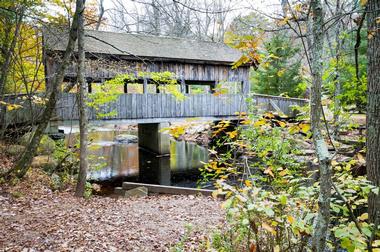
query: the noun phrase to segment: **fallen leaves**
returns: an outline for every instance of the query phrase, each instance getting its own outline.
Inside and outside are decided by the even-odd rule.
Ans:
[[[193,243],[200,242],[208,229],[215,226],[223,221],[223,214],[218,202],[205,197],[169,196],[161,195],[135,199],[120,199],[101,197],[94,197],[87,200],[73,197],[71,192],[45,194],[37,198],[26,195],[16,199],[10,195],[0,196],[0,247],[6,250],[19,251],[23,249],[59,251],[80,250],[117,251],[166,251],[180,239],[184,232],[185,226],[190,223],[198,230],[189,240]]]

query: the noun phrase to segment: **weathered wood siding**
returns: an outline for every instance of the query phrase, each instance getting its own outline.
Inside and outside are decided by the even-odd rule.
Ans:
[[[118,113],[114,116],[103,119],[136,119],[159,118],[203,117],[222,116],[228,116],[235,115],[235,112],[246,110],[244,99],[241,95],[215,96],[210,94],[194,95],[187,95],[183,101],[177,100],[172,94],[123,94],[115,101],[103,106],[100,112],[105,113],[113,111]],[[62,95],[57,105],[56,113],[58,120],[63,120],[78,119],[78,112],[77,99],[74,94],[67,93]],[[98,119],[94,109],[90,108],[89,116],[91,120]]]
[[[231,95],[215,96],[211,94],[187,95],[185,100],[181,101],[177,100],[172,94],[122,94],[116,101],[103,106],[99,112],[106,113],[113,111],[117,112],[115,116],[104,118],[102,119],[137,119],[160,118],[202,117],[234,116],[239,112],[247,112],[248,106],[245,95]],[[269,101],[274,102],[285,113],[291,113],[290,105],[305,105],[308,100],[295,99],[291,99],[280,97],[253,95],[253,106],[260,107],[268,111],[274,111]],[[57,104],[56,115],[58,120],[76,120],[79,118],[76,94],[66,93],[62,94]],[[98,119],[94,109],[90,108],[89,116],[90,120],[94,120]]]
[[[254,110],[259,109],[263,111],[276,111],[273,106],[273,102],[278,107],[286,114],[292,114],[291,105],[305,106],[309,100],[255,94],[248,96],[253,99],[248,105],[246,101],[247,96],[243,95],[233,95],[215,96],[211,94],[191,95],[186,95],[185,101],[180,101],[170,94],[122,94],[117,101],[103,106],[100,112],[105,113],[115,110],[118,115],[103,119],[140,119],[163,118],[200,117],[212,117],[235,116],[237,112],[248,112],[247,109],[253,107]],[[7,125],[23,123],[31,124],[37,123],[42,113],[44,106],[43,104],[32,104],[27,100],[22,98],[26,96],[6,96],[4,100],[8,103],[22,105],[22,108],[10,111],[6,111],[6,121]],[[79,119],[78,112],[77,95],[73,93],[61,93],[56,106],[56,112],[52,120],[75,120]],[[98,119],[93,108],[90,108],[89,116],[91,121]]]
[[[236,69],[231,69],[231,65],[222,64],[200,63],[194,63],[174,62],[158,60],[151,60],[147,59],[139,61],[128,59],[124,59],[112,60],[98,55],[98,59],[86,59],[86,67],[85,77],[98,82],[113,78],[118,74],[126,73],[151,72],[160,72],[169,71],[174,73],[178,79],[182,79],[196,81],[214,81],[218,82],[222,81],[237,82],[243,82],[243,92],[248,93],[250,89],[249,84],[249,66],[242,66]],[[49,85],[51,77],[50,76],[58,71],[59,57],[47,56],[45,61],[48,84]],[[65,78],[76,79],[77,66],[74,60],[65,73]]]

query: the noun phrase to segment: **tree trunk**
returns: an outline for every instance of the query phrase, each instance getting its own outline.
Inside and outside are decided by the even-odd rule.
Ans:
[[[100,0],[99,3],[99,10],[98,19],[96,24],[96,28],[94,29],[99,30],[100,26],[101,25],[105,10],[104,7],[104,0]]]
[[[6,53],[4,62],[3,63],[1,68],[0,85],[0,95],[3,95],[8,75],[10,63],[11,63],[12,56],[14,52],[20,32],[22,22],[24,13],[24,8],[22,8],[20,12],[16,16],[16,23],[14,35],[11,43]]]
[[[84,195],[87,175],[88,165],[88,130],[87,128],[88,122],[86,106],[87,92],[88,92],[87,83],[84,76],[85,72],[85,61],[84,38],[84,19],[83,14],[85,6],[85,0],[78,0],[78,7],[81,11],[78,17],[78,69],[77,76],[79,87],[79,110],[80,116],[79,120],[80,132],[80,167],[76,189],[75,195],[78,197],[83,197]]]
[[[7,179],[10,179],[14,177],[22,178],[27,172],[30,166],[32,159],[34,156],[43,134],[48,124],[52,114],[55,108],[56,103],[59,84],[63,82],[64,73],[67,67],[70,62],[72,53],[74,49],[77,36],[78,23],[77,20],[79,12],[78,5],[79,0],[78,0],[77,5],[69,35],[69,39],[63,59],[59,69],[54,79],[52,87],[48,96],[49,98],[45,108],[41,117],[41,121],[36,129],[30,142],[22,154],[20,158],[11,170],[5,174],[1,175]]]
[[[367,153],[366,157],[367,171],[367,177],[375,186],[380,186],[380,104],[380,24],[379,20],[380,14],[380,0],[369,0],[367,3],[367,15],[368,37],[368,46],[367,53],[368,61],[367,78],[368,82],[367,87],[368,100],[367,107],[367,132],[366,141]],[[380,195],[372,194],[369,195],[368,204],[369,218],[374,223],[376,218],[380,218]]]
[[[341,53],[343,46],[344,38],[341,38],[341,34],[343,27],[343,21],[341,21],[337,24],[335,36],[336,48],[336,53],[335,57],[336,63],[335,70],[334,83],[335,87],[334,94],[334,115],[333,117],[334,129],[333,133],[334,137],[338,137],[339,131],[340,122],[341,106],[340,96],[342,92],[342,86],[340,78],[340,69]],[[336,16],[341,16],[342,12],[342,6],[340,5],[340,1],[338,0],[336,6]]]
[[[22,7],[20,12],[16,16],[16,24],[15,29],[11,43],[7,49],[6,52],[4,59],[4,62],[2,62],[1,70],[0,83],[0,100],[3,100],[4,97],[5,87],[7,80],[9,72],[10,64],[11,64],[12,56],[14,53],[17,42],[19,36],[24,14],[24,7]],[[2,125],[1,129],[0,130],[0,137],[3,137],[7,127],[5,119],[6,110],[6,106],[0,106],[0,125]]]
[[[311,58],[310,56],[312,81],[310,105],[311,107],[310,114],[314,145],[319,162],[320,182],[320,191],[318,201],[318,214],[315,220],[314,227],[313,241],[312,242],[313,251],[324,251],[326,244],[330,214],[331,181],[330,168],[330,157],[327,146],[324,140],[321,130],[321,115],[322,111],[321,96],[322,80],[323,66],[322,62],[323,56],[323,12],[320,0],[311,0],[312,20],[312,34],[313,44],[311,48]]]

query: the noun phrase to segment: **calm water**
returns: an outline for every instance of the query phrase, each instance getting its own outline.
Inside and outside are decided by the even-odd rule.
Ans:
[[[89,159],[91,170],[89,173],[89,179],[94,181],[105,182],[111,182],[118,186],[124,181],[138,182],[156,184],[195,187],[199,174],[198,168],[204,165],[201,163],[208,161],[208,152],[206,148],[189,142],[170,140],[170,155],[161,156],[139,147],[137,143],[130,143],[126,144],[115,141],[115,137],[121,134],[128,134],[137,136],[137,131],[126,131],[100,128],[96,128],[89,132],[89,138],[91,142],[89,149],[90,154]],[[70,129],[65,129],[67,145],[74,145],[78,136],[76,128],[70,133]]]

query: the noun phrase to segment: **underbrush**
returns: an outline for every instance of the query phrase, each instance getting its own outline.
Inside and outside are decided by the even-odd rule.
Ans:
[[[319,187],[318,180],[318,162],[314,157],[307,159],[303,153],[305,149],[299,148],[299,140],[309,141],[311,134],[309,130],[310,126],[307,120],[290,123],[268,112],[262,117],[247,117],[242,120],[239,127],[231,129],[228,121],[223,121],[214,127],[214,137],[219,137],[216,143],[210,151],[212,155],[210,160],[201,170],[203,177],[200,183],[213,183],[217,188],[213,196],[222,196],[226,198],[222,205],[226,212],[226,220],[228,224],[221,230],[215,231],[206,238],[202,245],[205,251],[312,251],[311,244],[318,208]],[[380,234],[374,226],[369,224],[367,200],[370,192],[378,193],[378,189],[371,185],[364,176],[356,176],[351,169],[355,164],[362,162],[360,153],[343,162],[332,159],[332,197],[330,207],[330,215],[329,232],[327,236],[329,248],[333,251],[343,250],[348,251],[380,251],[380,240],[376,239]]]

